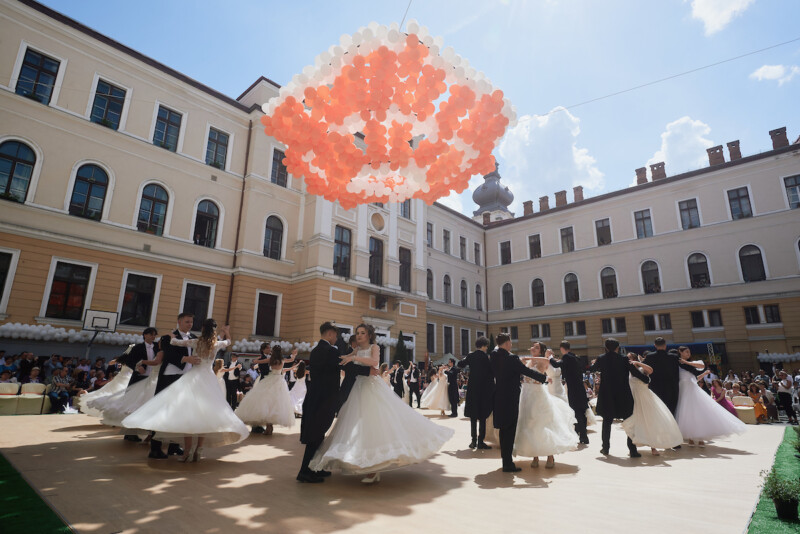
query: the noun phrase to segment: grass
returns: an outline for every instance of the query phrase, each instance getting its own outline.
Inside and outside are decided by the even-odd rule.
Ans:
[[[762,494],[750,522],[747,534],[797,534],[800,530],[800,521],[794,522],[786,522],[778,519],[773,501]],[[793,427],[787,427],[782,442],[779,446],[775,458],[774,467],[781,476],[788,478],[792,477],[796,478],[800,477],[800,459],[795,457],[796,452],[794,444],[796,439],[800,439],[800,434],[796,433]]]
[[[73,532],[31,487],[4,457],[0,454],[0,532],[7,534],[23,533],[28,534],[67,534]]]

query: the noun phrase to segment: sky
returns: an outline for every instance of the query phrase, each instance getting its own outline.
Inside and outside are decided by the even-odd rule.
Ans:
[[[668,176],[709,165],[705,149],[739,139],[744,157],[772,149],[768,131],[785,126],[791,143],[800,136],[800,4],[795,0],[410,0],[370,0],[281,2],[262,0],[138,0],[134,2],[109,2],[105,0],[39,0],[46,5],[235,99],[261,75],[283,86],[344,34],[351,34],[372,21],[384,24],[414,19],[485,74],[508,97],[517,110],[518,124],[507,131],[495,151],[503,181],[516,196],[510,210],[521,216],[523,202],[545,196],[566,189],[571,202],[573,186],[583,185],[586,198],[635,184],[635,169],[664,160]],[[470,216],[475,208],[471,193],[484,179],[476,175],[465,192],[440,199],[442,203]]]

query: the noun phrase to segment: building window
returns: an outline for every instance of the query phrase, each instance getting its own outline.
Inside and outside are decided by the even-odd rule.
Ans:
[[[511,263],[511,245],[510,241],[505,241],[500,243],[500,255],[501,265],[507,265]]]
[[[468,289],[466,281],[462,280],[460,286],[460,290],[461,306],[467,309],[468,305]]]
[[[269,258],[279,260],[281,257],[283,230],[283,222],[276,216],[269,216],[267,219],[265,229],[265,235],[263,251],[264,256]]]
[[[369,249],[370,253],[369,260],[369,279],[371,284],[382,286],[383,280],[383,242],[382,240],[371,237],[369,241]]]
[[[613,333],[612,322],[613,321],[609,318],[605,318],[601,319],[601,326],[602,334],[609,334]]]
[[[460,237],[460,258],[463,260],[467,260],[467,242],[465,237]]]
[[[229,135],[213,128],[209,128],[209,133],[206,154],[206,164],[213,166],[219,169],[225,169],[226,158],[229,139]]]
[[[384,208],[384,204],[380,202],[372,202],[371,205],[380,208]]]
[[[427,246],[429,247],[433,247],[433,224],[429,222],[427,223],[426,224],[426,238]]]
[[[33,150],[25,144],[15,141],[8,141],[0,145],[0,198],[25,203],[36,159]]]
[[[514,303],[513,286],[509,283],[505,283],[502,288],[502,306],[503,310],[512,310],[514,307]]]
[[[551,337],[550,330],[550,324],[548,323],[544,323],[540,325],[541,333],[541,337],[544,338],[549,338]]]
[[[51,99],[60,64],[58,60],[51,58],[29,48],[26,51],[15,90],[16,94],[23,95],[48,105]]]
[[[564,284],[565,298],[567,303],[579,302],[579,293],[578,280],[577,276],[573,273],[568,273],[564,278]]]
[[[744,308],[745,320],[747,325],[760,324],[760,318],[758,308],[757,306],[749,306]]]
[[[284,152],[274,148],[273,153],[271,175],[270,179],[272,183],[282,187],[287,187],[288,179],[288,173],[283,161],[285,157]]]
[[[800,175],[784,178],[785,187],[788,200],[791,210],[800,207]]]
[[[696,198],[678,202],[682,227],[684,230],[701,226],[700,225],[699,213]]]
[[[772,305],[763,305],[765,321],[767,323],[781,323],[781,318],[779,309],[779,305],[774,304]]]
[[[273,294],[263,293],[259,292],[257,302],[256,322],[255,327],[255,335],[270,337],[275,337],[277,328],[276,322],[278,307],[278,296]]]
[[[461,341],[460,345],[460,352],[463,357],[469,354],[470,344],[470,335],[469,337],[470,331],[467,329],[461,329],[460,332]]]
[[[530,259],[541,258],[541,247],[540,236],[539,234],[529,235],[529,255]]]
[[[568,322],[564,322],[564,333],[565,337],[575,336],[574,329],[574,325],[572,321],[566,321]]]
[[[706,326],[704,317],[702,311],[693,311],[690,313],[692,326],[694,328],[703,328]]]
[[[649,209],[634,212],[637,237],[639,239],[650,237],[653,235],[652,223]]]
[[[194,244],[210,248],[214,248],[216,244],[216,240],[219,218],[219,209],[215,203],[209,200],[203,200],[198,205],[195,223]]]
[[[585,336],[586,334],[586,325],[584,320],[578,320],[580,321],[576,321],[576,334],[579,336]]]
[[[411,292],[411,251],[407,248],[399,247],[399,259],[400,263],[399,274],[399,282],[401,291]]]
[[[430,300],[434,299],[434,279],[432,271],[429,268],[427,271],[426,289],[427,287],[427,295]]]
[[[644,329],[646,331],[654,331],[657,329],[656,326],[655,315],[643,315]]]
[[[734,220],[751,217],[752,213],[748,190],[747,187],[741,187],[739,188],[727,191],[727,193],[732,219]]]
[[[615,318],[605,318],[601,319],[601,326],[602,334],[626,333],[626,323],[624,317],[619,317]]]
[[[426,338],[426,350],[430,353],[435,353],[435,324],[427,323]]]
[[[474,243],[474,260],[476,265],[480,266],[481,264],[481,247],[479,243]]]
[[[660,330],[671,330],[672,328],[671,323],[671,319],[670,314],[658,314],[659,326]]]
[[[122,111],[126,95],[126,91],[103,80],[98,80],[90,120],[114,130],[118,130],[120,123]]]
[[[6,309],[2,305],[3,302],[7,302],[7,295],[11,287],[6,285],[9,281],[9,277],[12,267],[12,263],[17,264],[14,261],[14,254],[6,252],[0,252],[0,312],[5,313]]]
[[[542,280],[537,278],[533,280],[531,285],[532,293],[532,306],[537,307],[545,305],[545,298],[544,285]]]
[[[449,255],[451,250],[450,245],[450,231],[448,230],[443,230],[443,252]]]
[[[475,293],[476,303],[475,301],[477,311],[482,311],[482,289],[480,285],[478,285],[480,284],[476,285]]]
[[[603,246],[611,243],[612,241],[611,237],[610,222],[608,218],[600,220],[596,221],[595,220],[596,232],[598,246]]]
[[[119,322],[121,325],[138,326],[149,326],[151,323],[151,318],[156,291],[158,279],[154,277],[129,273],[126,280]]]
[[[58,261],[56,265],[45,315],[46,317],[73,320],[81,320],[83,316],[84,306],[92,271],[91,267]]]
[[[574,251],[574,244],[573,229],[574,228],[570,227],[560,229],[561,245],[561,249],[562,253],[565,253]]]
[[[626,328],[626,319],[623,317],[617,317],[616,319],[615,317],[616,332],[620,333],[624,333],[627,331]]]
[[[661,288],[658,265],[653,261],[647,261],[642,264],[641,268],[642,282],[645,294],[659,293],[661,292]]]
[[[97,220],[101,219],[105,197],[108,187],[108,177],[105,171],[96,165],[89,164],[81,166],[77,172],[69,207],[69,214],[77,216]]]
[[[449,275],[445,275],[443,279],[444,302],[448,304],[451,303],[451,280]]]
[[[615,298],[618,296],[618,290],[615,270],[609,266],[601,270],[601,280],[602,294],[604,299]]]
[[[532,324],[531,326],[530,324],[531,339],[535,339],[539,338],[539,334],[540,330],[538,324]]]
[[[510,336],[512,340],[518,340],[519,336],[518,335],[518,327],[516,326],[511,326],[510,329]]]
[[[153,140],[153,144],[160,146],[176,153],[181,124],[182,115],[163,106],[159,106]]]
[[[137,222],[137,229],[142,232],[153,234],[159,236],[163,234],[167,211],[169,197],[165,189],[159,185],[155,184],[149,184],[143,189]]]
[[[351,230],[337,225],[335,228],[335,239],[333,265],[334,274],[342,277],[349,278],[350,274],[351,256]]]
[[[411,219],[411,199],[407,199],[399,204],[399,215],[406,219]]]
[[[708,327],[719,327],[723,326],[722,318],[721,314],[721,310],[708,310]]]
[[[706,256],[700,253],[695,253],[690,255],[687,262],[691,286],[693,288],[701,288],[710,286],[710,278]]]
[[[453,355],[453,328],[449,326],[443,326],[444,342],[444,353],[449,355]]]
[[[192,313],[194,316],[193,320],[192,331],[199,331],[203,322],[208,316],[210,303],[211,287],[206,285],[196,284],[187,282],[186,284],[182,312]]]
[[[762,281],[766,279],[766,275],[761,252],[757,246],[751,245],[746,245],[739,250],[739,257],[742,275],[744,282]]]

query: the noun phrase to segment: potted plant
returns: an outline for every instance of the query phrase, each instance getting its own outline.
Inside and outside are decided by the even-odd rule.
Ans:
[[[778,518],[785,521],[798,520],[798,503],[800,500],[800,478],[792,480],[783,477],[773,468],[769,471],[762,471],[761,474],[764,479],[763,490],[765,496],[773,500]]]

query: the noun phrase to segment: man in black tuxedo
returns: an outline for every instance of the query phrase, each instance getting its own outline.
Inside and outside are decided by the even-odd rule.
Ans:
[[[392,386],[394,391],[398,396],[402,398],[404,393],[404,389],[403,382],[404,372],[400,364],[399,360],[395,360],[390,375],[390,382]]]
[[[625,419],[631,416],[634,403],[629,381],[629,373],[645,382],[650,380],[623,355],[619,354],[619,342],[613,338],[607,338],[605,342],[606,353],[599,356],[588,369],[592,372],[601,372],[601,379],[597,405],[597,413],[603,417],[602,432],[602,445],[601,454],[609,455],[611,427],[614,419]],[[641,456],[632,440],[628,436],[627,443],[630,455],[633,458]]]
[[[562,356],[561,361],[551,357],[550,364],[555,368],[560,368],[562,376],[566,383],[567,387],[568,402],[570,406],[574,411],[577,422],[575,426],[576,433],[578,433],[580,443],[585,444],[589,443],[587,431],[587,424],[586,411],[588,408],[588,399],[584,388],[583,379],[583,363],[580,358],[570,351],[570,343],[565,340],[560,343],[560,349]]]
[[[666,349],[666,342],[664,338],[659,337],[654,340],[655,352],[649,352],[645,354],[644,364],[652,367],[653,371],[650,377],[649,389],[659,397],[674,415],[677,408],[679,389],[678,374],[680,359],[677,354],[668,353]]]
[[[459,368],[455,365],[456,362],[454,358],[450,358],[448,362],[448,366],[445,372],[448,382],[448,397],[451,407],[451,413],[448,417],[458,417],[457,409],[459,404],[459,398],[458,377],[460,372]]]
[[[489,358],[487,353],[489,342],[486,337],[481,336],[476,341],[476,350],[458,362],[457,366],[462,369],[468,366],[470,370],[465,403],[464,415],[470,418],[471,430],[471,442],[469,446],[472,449],[492,449],[484,442],[486,433],[486,420],[491,413],[493,407],[495,382]]]
[[[157,380],[155,393],[156,395],[180,379],[192,366],[200,363],[200,358],[192,355],[192,348],[171,345],[169,336],[163,336],[160,342],[160,348],[164,355]],[[195,339],[195,335],[191,333],[194,317],[193,313],[184,312],[179,314],[177,327],[172,334],[179,339]],[[158,459],[166,459],[167,455],[163,454],[161,441],[151,438],[151,445],[149,458]],[[177,443],[169,443],[168,454],[182,455],[183,451]]]
[[[154,360],[158,350],[155,344],[155,340],[158,334],[156,328],[152,327],[146,327],[143,332],[143,342],[132,346],[116,359],[117,363],[125,365],[133,371],[130,379],[126,388],[130,388],[134,384],[148,377],[150,371],[149,367],[142,368],[138,363],[144,360]],[[141,438],[135,434],[125,434],[124,440],[135,442],[140,442]]]
[[[517,472],[522,470],[514,465],[512,454],[516,433],[519,410],[519,399],[521,391],[520,375],[524,375],[542,383],[546,383],[547,379],[545,375],[527,367],[523,364],[519,357],[510,353],[512,344],[509,334],[503,333],[497,335],[496,342],[497,348],[491,353],[490,358],[491,369],[495,379],[495,391],[493,411],[493,427],[499,430],[501,454],[503,465],[502,472]]]
[[[232,410],[235,410],[238,404],[238,393],[240,381],[240,373],[242,366],[238,361],[238,355],[234,353],[230,357],[230,362],[228,366],[229,371],[224,373],[224,381],[226,388],[226,399]]]
[[[411,408],[412,404],[413,396],[416,395],[417,401],[417,407],[420,408],[420,401],[421,397],[420,392],[420,373],[415,363],[413,361],[409,363],[409,368],[406,370],[405,375],[409,391],[409,405]]]
[[[312,371],[307,382],[307,391],[303,404],[303,412],[301,421],[300,440],[306,447],[300,470],[296,478],[300,482],[316,483],[323,482],[325,477],[331,474],[326,471],[313,472],[309,467],[310,462],[323,440],[335,417],[339,404],[340,372],[340,354],[336,344],[338,330],[331,322],[325,322],[320,327],[321,339],[310,355],[310,367]],[[356,370],[361,374],[368,375],[373,370],[366,366],[355,366],[363,369]]]

